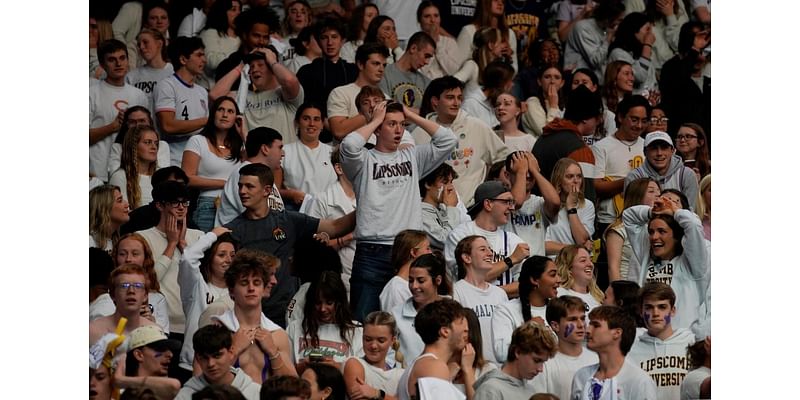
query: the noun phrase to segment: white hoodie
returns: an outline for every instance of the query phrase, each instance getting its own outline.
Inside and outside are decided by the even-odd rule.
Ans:
[[[699,307],[707,298],[707,292],[710,282],[710,260],[701,221],[694,213],[688,210],[677,210],[673,217],[685,232],[682,241],[683,253],[670,260],[654,260],[650,254],[650,242],[648,232],[648,225],[651,214],[651,207],[644,205],[630,207],[623,211],[622,217],[636,259],[641,260],[639,264],[630,264],[627,279],[642,285],[650,281],[659,281],[670,285],[675,292],[676,298],[676,314],[672,322],[673,328],[690,329],[693,323],[705,317],[705,310],[701,316]]]
[[[628,360],[640,366],[653,380],[657,387],[658,400],[678,400],[680,396],[680,387],[683,380],[690,368],[687,356],[687,347],[695,342],[694,335],[691,331],[677,328],[669,338],[663,340],[646,333],[640,336],[638,341],[634,344],[627,356]]]
[[[247,400],[259,400],[261,385],[256,383],[242,370],[238,368],[231,368],[231,372],[235,375],[234,379],[231,384],[234,388],[238,389]],[[194,376],[185,383],[176,396],[174,400],[191,400],[194,393],[199,391],[210,385],[203,374],[198,376]]]

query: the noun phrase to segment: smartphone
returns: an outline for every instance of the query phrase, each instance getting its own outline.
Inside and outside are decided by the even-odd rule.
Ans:
[[[324,355],[320,352],[316,350],[309,352],[308,354],[308,358],[310,362],[320,362],[324,361]]]

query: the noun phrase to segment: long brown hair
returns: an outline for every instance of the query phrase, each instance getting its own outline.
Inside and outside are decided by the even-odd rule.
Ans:
[[[122,144],[120,167],[125,172],[126,182],[126,192],[129,204],[131,209],[139,208],[142,195],[139,183],[139,174],[152,176],[158,167],[157,161],[150,162],[146,171],[139,171],[138,160],[138,145],[145,132],[151,132],[155,134],[157,148],[160,139],[158,133],[153,127],[145,125],[132,127],[126,134]]]
[[[155,263],[152,251],[145,238],[137,233],[128,233],[119,238],[119,240],[114,244],[112,252],[113,259],[115,266],[120,267],[117,264],[117,254],[119,250],[119,246],[122,241],[129,239],[139,242],[143,246],[144,260],[142,265],[148,282],[148,291],[153,292],[160,292],[160,284],[154,267]]]
[[[619,102],[620,93],[618,93],[616,82],[618,74],[624,66],[632,66],[627,62],[618,60],[612,62],[607,65],[604,77],[604,85],[602,89],[602,94],[606,102],[607,109],[615,113]]]

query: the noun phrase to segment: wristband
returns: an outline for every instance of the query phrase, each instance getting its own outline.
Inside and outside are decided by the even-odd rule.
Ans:
[[[270,69],[272,69],[274,65],[280,63],[277,61],[274,62],[268,65]]]
[[[376,399],[379,400],[384,400],[386,394],[384,390],[380,389],[379,390],[379,394]]]
[[[578,212],[577,208],[571,208],[567,210],[567,214],[577,214]]]
[[[507,265],[509,269],[513,267],[513,262],[511,258],[512,257],[505,257],[503,260],[506,265]]]

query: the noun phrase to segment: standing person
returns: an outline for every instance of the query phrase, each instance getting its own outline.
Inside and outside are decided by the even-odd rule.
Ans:
[[[142,106],[133,106],[127,108],[123,116],[123,123],[111,147],[109,159],[109,171],[112,172],[120,168],[122,148],[127,132],[138,126],[148,126],[152,128],[156,128],[156,126],[149,109]],[[161,169],[170,166],[170,152],[168,143],[163,140],[158,134],[159,139],[157,149],[157,162]]]
[[[129,203],[123,199],[122,193],[119,187],[112,185],[102,185],[92,189],[89,194],[89,247],[95,247],[110,251],[119,237],[119,229],[121,225],[129,221]]]
[[[519,99],[510,93],[503,93],[496,97],[494,105],[495,116],[499,122],[499,128],[494,131],[502,140],[511,151],[530,151],[535,143],[536,137],[520,130],[520,122],[522,114],[522,105]]]
[[[600,97],[582,84],[570,93],[563,119],[557,118],[543,128],[543,133],[534,146],[532,152],[538,161],[543,176],[551,176],[556,163],[563,157],[571,158],[579,163],[583,174],[584,184],[584,197],[591,201],[595,201],[595,192],[593,182],[595,175],[594,165],[595,161],[591,149],[583,140],[585,136],[591,136],[600,122],[604,111]]]
[[[595,159],[595,166],[596,178],[593,180],[597,196],[597,231],[601,233],[621,215],[624,195],[623,191],[625,178],[630,171],[641,166],[644,161],[644,141],[641,136],[648,125],[648,118],[650,114],[650,107],[648,102],[644,97],[635,95],[625,98],[617,107],[617,114],[618,129],[612,134],[594,143],[591,148]]]
[[[302,66],[308,65],[314,60],[322,56],[322,50],[313,35],[314,28],[312,24],[302,29],[296,37],[289,39],[289,43],[295,55],[292,59],[285,59],[281,62],[293,73],[296,74]]]
[[[432,252],[430,242],[425,232],[417,230],[407,229],[398,233],[394,240],[392,247],[392,265],[396,274],[389,281],[380,293],[381,310],[389,312],[397,306],[406,302],[412,295],[409,286],[409,273],[412,262],[418,257]]]
[[[195,229],[188,228],[189,193],[185,184],[173,181],[166,181],[155,186],[153,190],[153,198],[159,214],[158,224],[151,228],[135,232],[144,237],[156,258],[155,269],[162,292],[166,298],[170,324],[170,337],[180,341],[184,341],[185,322],[178,281],[179,263],[185,248],[195,243],[204,233]]]
[[[624,17],[625,7],[622,0],[601,0],[593,10],[592,17],[575,23],[569,33],[565,42],[564,61],[564,70],[569,72],[581,68],[587,68],[593,71],[598,76],[602,77],[606,66],[609,45],[613,40],[617,27]]]
[[[452,291],[451,281],[447,278],[444,261],[439,254],[425,254],[412,261],[409,271],[408,288],[412,295],[407,301],[394,307],[391,311],[398,324],[399,353],[403,356],[397,360],[402,362],[408,367],[410,362],[422,353],[424,344],[415,328],[415,319],[421,309],[427,305],[451,295]]]
[[[501,369],[496,369],[489,372],[476,381],[475,400],[527,400],[531,392],[525,382],[533,379],[541,373],[547,361],[555,356],[558,349],[558,340],[553,336],[552,332],[542,324],[530,322],[522,325],[513,331],[508,352],[507,360]]]
[[[265,126],[276,130],[284,135],[287,144],[295,142],[298,138],[290,133],[295,132],[294,118],[297,108],[303,103],[305,96],[303,89],[295,75],[279,62],[277,50],[271,46],[263,48],[257,48],[244,57],[244,61],[236,66],[228,73],[221,77],[209,93],[211,99],[215,99],[221,96],[229,96],[240,101],[244,98],[245,105],[239,104],[248,126],[252,129]],[[239,79],[245,66],[249,66],[249,85],[238,86],[238,90],[232,90],[234,83]]]
[[[354,82],[334,88],[331,92],[327,100],[328,122],[332,133],[337,140],[342,140],[344,136],[367,123],[366,116],[359,112],[360,105],[356,100],[358,96],[365,87],[370,86],[377,87],[383,77],[389,50],[377,43],[365,43],[356,49],[354,59],[359,71]],[[386,97],[381,91],[381,98]]]
[[[233,335],[226,327],[212,324],[200,328],[192,338],[196,352],[196,358],[202,373],[189,379],[181,389],[175,399],[180,400],[189,400],[193,398],[193,394],[211,385],[229,385],[238,390],[245,400],[260,400],[260,384],[252,380],[244,370],[238,367],[234,367],[236,358],[236,347],[233,340]]]
[[[420,190],[423,195],[422,201],[423,221],[423,229],[428,236],[432,247],[441,252],[444,248],[447,237],[454,228],[462,223],[470,220],[468,216],[463,210],[463,204],[459,206],[459,199],[453,181],[459,177],[448,163],[442,163],[437,169],[420,180]]]
[[[182,385],[179,380],[168,376],[168,368],[171,360],[180,347],[180,343],[168,339],[166,334],[159,327],[152,325],[138,327],[130,333],[127,353],[119,359],[114,376],[114,386],[121,389],[134,390],[140,389],[152,391],[159,398],[175,398]]]
[[[218,65],[229,56],[237,51],[240,47],[241,41],[236,31],[235,21],[241,12],[241,0],[218,0],[213,2],[208,11],[208,17],[204,28],[199,35],[206,47],[207,61],[204,71],[205,76],[213,79]]]
[[[243,126],[243,118],[234,99],[229,97],[220,97],[212,103],[213,119],[209,119],[202,131],[188,140],[183,154],[181,166],[189,178],[188,186],[199,191],[197,204],[191,219],[200,231],[209,232],[214,226],[217,204],[224,188],[226,178],[240,166],[242,157],[241,151],[245,138],[246,126]]]
[[[90,346],[99,341],[105,334],[114,332],[119,322],[122,318],[128,319],[125,325],[124,335],[129,335],[132,331],[141,326],[156,325],[155,323],[141,315],[141,306],[147,302],[147,296],[146,273],[142,267],[134,264],[125,264],[114,269],[109,278],[111,286],[112,299],[117,306],[113,314],[95,319],[89,323],[89,342]]]
[[[457,41],[462,58],[467,59],[472,52],[472,46],[474,37],[479,29],[489,27],[499,29],[503,42],[508,44],[504,49],[504,56],[512,65],[515,72],[519,70],[516,52],[518,48],[517,43],[517,36],[507,23],[507,18],[505,14],[505,4],[504,0],[477,0],[477,5],[474,13],[472,23],[464,24],[457,36]]]
[[[175,71],[173,75],[159,82],[155,98],[155,110],[157,117],[159,130],[170,145],[171,165],[181,165],[184,150],[188,141],[191,136],[200,132],[208,121],[208,91],[194,81],[202,74],[206,61],[203,41],[197,38],[178,37],[172,41],[169,47],[170,60]]]
[[[609,63],[614,61],[621,60],[631,64],[635,78],[633,92],[647,97],[653,96],[658,92],[656,76],[656,68],[652,61],[653,57],[654,44],[656,40],[651,19],[643,13],[633,12],[626,15],[619,25],[613,40],[609,46],[609,51],[607,61]]]
[[[155,109],[155,96],[157,92],[157,86],[158,82],[168,77],[174,73],[173,65],[167,61],[168,57],[167,50],[167,43],[165,38],[161,32],[147,28],[143,28],[141,32],[137,35],[137,44],[141,59],[146,62],[140,67],[132,69],[126,77],[126,82],[138,88],[144,92],[149,100],[147,108],[151,110]]]
[[[590,311],[603,303],[604,298],[604,294],[597,284],[591,254],[587,249],[576,245],[571,245],[563,248],[555,260],[558,267],[562,283],[558,291],[559,296],[569,295],[580,298],[586,305],[586,311]]]
[[[536,76],[539,89],[535,95],[530,97],[526,100],[527,108],[522,120],[524,129],[538,138],[542,133],[544,126],[555,119],[563,117],[564,101],[564,97],[560,94],[564,85],[564,81],[561,70],[558,66],[543,66],[539,70]]]
[[[397,103],[388,104],[384,102],[375,106],[370,122],[346,137],[341,144],[342,165],[345,173],[354,186],[358,205],[356,212],[360,221],[355,232],[356,245],[351,282],[351,302],[355,308],[354,312],[356,320],[362,320],[366,314],[379,309],[379,293],[393,274],[390,265],[391,243],[396,233],[404,229],[418,229],[422,227],[418,180],[436,168],[455,147],[456,139],[451,130],[424,118]],[[426,131],[431,137],[431,143],[408,148],[398,149],[404,129],[402,122],[406,118]],[[364,146],[374,132],[377,138],[375,147],[368,151]]]
[[[436,48],[436,43],[426,32],[416,32],[408,41],[406,52],[394,63],[386,67],[379,86],[384,93],[389,97],[418,113],[422,104],[423,94],[430,82],[429,78],[419,70],[428,64],[435,54]]]
[[[314,36],[322,50],[322,56],[299,69],[297,73],[297,78],[304,88],[305,100],[315,102],[327,106],[327,101],[332,90],[337,87],[349,84],[355,81],[359,72],[357,66],[341,58],[340,54],[345,30],[341,21],[337,18],[329,17],[322,19],[315,24]]]
[[[429,0],[425,0],[420,3],[416,13],[418,23],[421,31],[427,33],[436,43],[436,52],[429,64],[421,69],[422,73],[431,79],[435,79],[447,75],[453,75],[458,71],[464,60],[459,52],[458,45],[453,36],[443,29],[441,25],[442,19],[438,8],[434,1]]]
[[[445,161],[453,168],[459,179],[453,182],[459,197],[465,205],[472,206],[476,188],[485,180],[489,166],[503,159],[508,154],[508,150],[501,140],[492,131],[488,124],[470,115],[461,108],[463,97],[464,84],[455,77],[447,76],[432,80],[424,94],[422,113],[433,112],[435,114],[427,114],[427,118],[451,129],[458,138],[458,143],[455,149]],[[429,142],[430,138],[422,128],[416,128],[412,134],[416,143],[421,144]]]
[[[363,332],[364,357],[350,357],[344,365],[343,372],[348,394],[351,399],[374,399],[378,398],[390,400],[396,400],[397,387],[401,376],[405,370],[398,365],[392,367],[387,362],[386,356],[389,350],[397,340],[397,328],[395,319],[390,313],[382,311],[374,311],[365,317]]]
[[[386,15],[378,15],[370,22],[364,39],[364,43],[376,43],[387,49],[389,55],[387,58],[387,64],[392,64],[398,61],[404,53],[403,49],[400,45],[397,36],[394,20],[390,17]]]
[[[474,350],[468,340],[468,325],[465,315],[465,309],[456,301],[449,299],[443,299],[431,303],[422,308],[414,320],[414,328],[425,345],[422,354],[412,360],[401,377],[398,388],[398,399],[403,400],[408,400],[419,397],[417,391],[419,378],[434,378],[447,387],[441,387],[444,398],[464,398],[462,394],[452,385],[450,373],[447,363],[455,352],[462,351],[467,353],[474,357]],[[471,357],[462,357],[462,364],[472,365]],[[467,376],[464,384],[472,385],[475,376]],[[473,371],[470,367],[464,371]]]
[[[452,280],[461,277],[457,267],[459,255],[455,252],[459,242],[464,238],[471,235],[479,235],[484,237],[489,243],[491,254],[491,268],[487,273],[486,280],[492,281],[513,298],[517,293],[517,278],[520,273],[520,264],[530,253],[530,246],[514,233],[504,230],[503,226],[509,221],[515,202],[509,189],[505,188],[499,181],[489,181],[479,185],[475,193],[475,203],[469,210],[469,214],[474,220],[455,227],[448,236],[445,245],[445,257],[448,267],[448,273]]]
[[[572,380],[576,371],[581,368],[598,362],[597,354],[585,348],[586,328],[586,305],[579,297],[565,295],[549,301],[546,313],[546,320],[558,338],[558,351],[553,358],[547,361],[544,365],[543,371],[533,379],[532,384],[535,393],[551,393],[565,400],[570,398]]]
[[[338,368],[342,368],[346,360],[351,357],[362,357],[364,353],[362,342],[363,330],[362,326],[353,321],[347,297],[347,293],[341,278],[341,273],[334,271],[324,271],[309,285],[303,306],[303,317],[292,321],[287,328],[292,359],[298,369],[303,370],[312,362],[318,362],[315,357],[321,357],[323,362],[331,363]]]
[[[685,376],[681,386],[681,400],[706,399],[711,398],[711,337],[707,336],[703,341],[699,341],[689,347],[687,353],[692,370]]]
[[[274,184],[274,178],[271,169],[264,164],[253,163],[239,169],[239,196],[246,211],[224,226],[231,229],[233,237],[238,241],[243,249],[252,248],[272,254],[279,258],[284,266],[289,266],[289,258],[298,239],[309,238],[320,232],[324,232],[331,238],[342,236],[353,229],[354,221],[353,213],[335,220],[325,219],[321,220],[291,211],[276,212],[270,208],[269,198]],[[268,299],[264,300],[264,309],[268,318],[285,327],[285,312],[292,297],[298,289],[298,279],[291,275],[290,268],[278,268],[277,278],[280,283]]]
[[[453,37],[457,37],[464,26],[470,24],[473,20],[478,1],[463,2],[465,1],[454,2],[451,0],[432,0],[439,10],[441,16],[442,26],[449,35]]]
[[[505,291],[487,281],[487,274],[492,270],[493,251],[484,237],[476,235],[471,235],[460,240],[455,250],[455,256],[458,267],[458,274],[459,280],[454,284],[453,293],[453,298],[464,306],[473,310],[479,319],[482,339],[483,356],[487,361],[496,362],[492,348],[491,327],[492,314],[495,307],[508,301],[508,297]]]
[[[304,371],[301,375],[301,378],[308,383],[311,389],[311,395],[308,400],[325,400],[329,398],[332,400],[347,400],[347,395],[345,381],[339,369],[330,365],[322,363],[311,363]]]
[[[380,14],[378,7],[375,4],[366,2],[359,5],[353,10],[352,15],[348,23],[346,40],[341,49],[341,57],[347,61],[352,63],[356,63],[356,53],[358,48],[364,44],[364,40],[368,28],[372,19]]]
[[[471,115],[486,122],[492,128],[496,127],[499,123],[494,113],[494,104],[498,96],[502,93],[510,91],[513,85],[514,71],[510,64],[502,60],[494,60],[486,65],[485,69],[480,71],[480,87],[473,87],[465,92],[462,108]]]
[[[247,158],[241,165],[243,166],[255,163],[263,164],[274,171],[281,171],[281,161],[284,155],[282,135],[273,129],[266,127],[258,127],[249,132],[245,141],[245,151]],[[238,185],[240,176],[239,171],[241,167],[232,172],[225,184],[215,219],[215,226],[223,226],[245,211],[240,198]],[[278,188],[282,182],[275,182],[268,198],[268,204],[271,209],[278,212],[283,211],[284,207]]]
[[[304,201],[306,195],[314,195],[323,191],[329,186],[337,182],[337,175],[331,163],[331,155],[334,149],[333,147],[320,141],[320,134],[323,128],[323,122],[326,116],[322,105],[306,102],[298,108],[295,115],[296,135],[299,140],[284,146],[285,158],[283,159],[284,185],[285,189],[281,191],[282,197],[292,200],[293,204],[299,207]]]
[[[629,172],[624,181],[626,186],[635,179],[649,177],[659,183],[662,191],[668,189],[676,189],[685,194],[689,201],[689,206],[694,209],[698,193],[698,181],[694,171],[684,165],[682,159],[675,154],[675,148],[672,140],[666,132],[656,131],[647,134],[644,141],[645,164]]]
[[[236,35],[240,38],[240,45],[237,51],[232,53],[217,65],[214,75],[214,80],[218,82],[231,71],[244,62],[246,62],[246,56],[257,49],[267,47],[270,43],[270,34],[280,31],[279,19],[273,10],[266,7],[252,5],[253,6],[242,12],[234,19],[233,23]],[[230,83],[229,90],[238,90],[240,84],[238,76],[235,76],[232,83]]]
[[[705,239],[709,241],[711,240],[711,175],[709,174],[704,177],[699,183],[699,196],[697,200],[697,205],[695,211],[698,216],[701,220],[703,225]]]
[[[520,205],[519,209],[511,215],[503,228],[520,236],[530,247],[530,254],[546,256],[546,236],[548,227],[558,221],[561,202],[557,191],[545,176],[541,173],[537,159],[529,151],[513,153],[506,157],[504,177],[511,187],[511,193],[515,203]],[[543,194],[539,196],[531,193],[535,187]]]
[[[151,105],[143,91],[127,83],[125,79],[129,69],[128,52],[125,44],[115,39],[110,39],[98,45],[98,57],[101,65],[106,72],[106,78],[90,86],[89,99],[89,172],[104,182],[108,181],[109,176],[108,163],[112,145],[120,128],[124,124],[123,115],[127,108],[137,105],[147,107]]]
[[[705,132],[700,125],[689,122],[681,125],[678,130],[675,140],[676,146],[676,154],[681,157],[685,166],[693,169],[697,175],[699,181],[711,173],[711,164],[708,144]]]
[[[420,0],[408,0],[404,1],[386,0],[376,0],[372,1],[378,8],[382,14],[393,16],[398,23],[397,28],[397,38],[401,46],[407,49],[410,47],[411,38],[418,28],[416,24],[415,13],[420,4]]]
[[[229,230],[223,227],[217,227],[204,235],[193,244],[187,247],[180,261],[178,275],[182,305],[186,323],[185,336],[192,337],[199,327],[199,320],[203,312],[214,302],[224,303],[229,308],[234,307],[234,303],[230,296],[225,280],[224,274],[230,266],[238,245],[232,238]],[[194,351],[191,341],[185,339],[180,354],[180,367],[189,371],[193,370]]]
[[[591,252],[593,248],[592,236],[595,228],[595,208],[593,202],[584,197],[586,180],[584,180],[580,165],[575,161],[569,158],[562,158],[555,164],[551,178],[551,183],[559,194],[561,205],[556,223],[549,225],[546,234],[546,254],[556,254],[567,246],[574,244],[586,248]]]
[[[696,322],[703,322],[704,316],[699,309],[706,299],[710,282],[709,250],[703,235],[702,222],[691,210],[684,209],[668,198],[662,196],[654,201],[653,207],[641,205],[626,209],[623,213],[623,219],[633,250],[640,262],[629,267],[628,279],[643,285],[647,282],[662,282],[668,284],[676,293],[676,312],[672,322],[673,327],[689,329]]]
[[[681,383],[689,370],[689,361],[687,355],[688,348],[695,343],[695,335],[688,329],[673,329],[671,322],[675,315],[675,293],[668,285],[658,282],[652,282],[644,285],[640,292],[641,309],[647,332],[639,337],[627,356],[628,360],[638,364],[657,384],[658,400],[678,400],[680,396]]]
[[[276,286],[275,271],[280,267],[280,261],[275,257],[260,250],[246,249],[238,252],[225,273],[225,281],[234,304],[233,308],[225,308],[223,314],[211,317],[212,321],[226,328],[233,336],[233,353],[234,365],[241,368],[250,379],[259,384],[270,376],[279,375],[297,376],[291,354],[291,349],[287,333],[263,314],[262,299],[270,297],[272,288]],[[201,352],[194,340],[195,358]]]
[[[307,211],[308,215],[317,218],[338,218],[355,211],[357,205],[355,193],[352,184],[344,174],[341,164],[341,157],[338,147],[334,147],[330,154],[330,162],[338,179],[329,185],[322,192],[312,193],[313,201]],[[341,276],[347,292],[347,298],[350,299],[350,280],[352,273],[352,264],[356,248],[352,232],[338,238],[328,240],[326,244],[337,251],[342,267]]]
[[[157,162],[160,140],[153,127],[143,125],[135,127],[128,132],[122,146],[120,168],[113,172],[109,180],[110,184],[122,188],[123,199],[128,202],[131,210],[150,203],[152,199],[152,190],[151,177],[158,168]]]
[[[557,290],[561,282],[555,263],[547,257],[535,255],[528,258],[523,264],[519,279],[519,297],[499,305],[493,313],[492,324],[492,347],[496,359],[500,362],[506,362],[511,338],[514,330],[525,323],[532,320],[546,326],[546,311],[549,301],[557,297]]]
[[[654,400],[658,399],[656,386],[651,378],[634,363],[626,358],[635,338],[636,328],[633,318],[620,307],[604,305],[596,308],[589,313],[588,340],[587,347],[598,354],[599,363],[586,366],[576,372],[572,381],[571,399],[610,399],[619,398],[649,400]]]
[[[623,279],[627,279],[630,265],[639,265],[638,260],[633,252],[630,240],[620,215],[603,233],[604,246],[608,264],[608,278],[609,282]],[[641,178],[631,182],[626,191],[622,210],[637,205],[642,205],[652,206],[655,200],[661,193],[658,183],[651,178]]]

